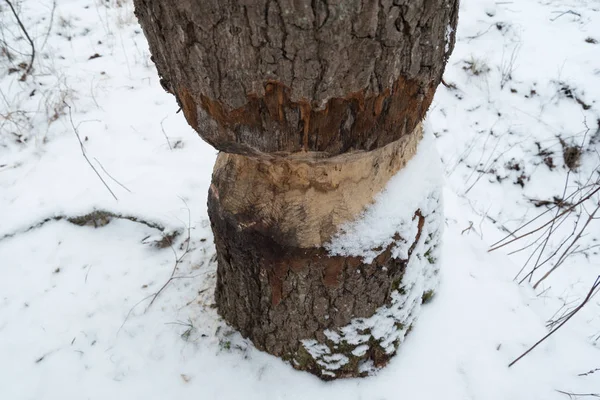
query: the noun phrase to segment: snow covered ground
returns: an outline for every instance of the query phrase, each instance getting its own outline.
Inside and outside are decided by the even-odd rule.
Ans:
[[[595,297],[562,328],[510,369],[507,365],[547,333],[546,323],[579,305],[600,273],[600,223],[595,218],[575,245],[577,251],[534,290],[531,286],[556,262],[551,260],[521,285],[513,281],[537,244],[510,256],[536,235],[489,253],[492,244],[548,208],[539,202],[560,199],[598,179],[600,136],[600,2],[589,0],[462,1],[457,45],[428,116],[445,169],[445,226],[440,289],[389,366],[373,377],[325,383],[253,348],[218,317],[211,297],[215,282],[214,246],[206,211],[206,196],[216,152],[189,129],[172,96],[162,91],[130,2],[122,0],[30,0],[14,3],[36,46],[33,75],[20,80],[31,51],[6,3],[0,3],[0,399],[154,399],[177,398],[224,399],[568,399],[570,394],[600,394],[600,372],[584,374],[600,367],[600,298]],[[559,226],[543,248],[542,260],[553,253],[574,229],[579,230],[600,199],[597,193],[573,213]],[[564,158],[575,145],[583,150],[577,159]],[[113,194],[108,191],[82,154],[81,148]],[[173,235],[175,246],[165,246],[162,235]],[[537,254],[520,275],[518,281],[533,267]]]

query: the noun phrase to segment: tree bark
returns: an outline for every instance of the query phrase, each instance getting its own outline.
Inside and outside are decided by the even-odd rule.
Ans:
[[[331,250],[336,237],[368,208],[388,182],[414,156],[423,133],[421,125],[454,45],[459,0],[178,0],[135,0],[136,12],[148,41],[164,89],[174,94],[189,124],[209,143],[220,150],[207,203],[218,255],[217,306],[222,317],[263,350],[289,361],[296,368],[312,372],[324,379],[364,375],[386,363],[408,332],[422,302],[430,297],[432,286],[410,271],[423,270],[420,276],[431,278],[437,273],[436,251],[440,235],[440,197],[437,188],[423,189],[422,200],[401,211],[409,221],[371,250],[377,256],[369,257]]]
[[[190,125],[207,141],[219,150],[242,154],[312,151],[333,155],[355,150],[374,150],[411,133],[424,116],[442,76],[445,63],[454,46],[454,30],[457,20],[458,0],[406,0],[402,1],[348,0],[206,0],[200,1],[136,0],[136,11],[145,33],[164,87],[176,96]]]

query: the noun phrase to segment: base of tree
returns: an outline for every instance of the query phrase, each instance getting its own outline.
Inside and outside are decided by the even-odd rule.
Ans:
[[[333,242],[347,239],[329,237],[326,243],[314,246],[302,246],[275,234],[260,221],[251,221],[253,215],[233,212],[220,197],[224,192],[223,187],[232,184],[231,163],[227,173],[215,172],[208,200],[208,208],[216,245],[218,265],[216,301],[220,315],[244,336],[250,338],[257,348],[288,361],[294,368],[310,372],[326,380],[344,377],[366,376],[386,364],[411,328],[422,303],[430,299],[436,286],[438,269],[437,258],[442,220],[440,191],[438,186],[407,187],[406,190],[421,190],[410,210],[405,207],[396,211],[400,218],[393,231],[378,245],[367,249],[370,255],[341,251]],[[438,157],[435,153],[418,157]]]

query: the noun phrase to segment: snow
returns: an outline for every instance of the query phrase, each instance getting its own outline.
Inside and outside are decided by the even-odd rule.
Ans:
[[[442,170],[435,146],[434,139],[429,127],[427,127],[415,155],[402,170],[391,179],[386,188],[377,197],[374,204],[366,209],[361,217],[342,226],[339,233],[325,246],[331,254],[362,257],[365,263],[370,263],[386,248],[392,243],[394,234],[399,233],[403,241],[400,246],[395,247],[392,254],[395,258],[408,259],[408,251],[417,233],[417,222],[415,218],[415,212],[419,209],[424,217],[435,211],[442,180]]]
[[[596,173],[599,163],[597,134],[600,88],[599,46],[585,39],[600,40],[600,13],[597,2],[580,0],[503,2],[462,0],[456,46],[445,73],[445,81],[458,89],[440,86],[428,116],[444,172],[444,228],[440,253],[440,283],[431,302],[422,306],[418,319],[388,366],[369,378],[340,380],[326,383],[256,349],[221,320],[213,306],[216,264],[205,200],[216,153],[189,128],[171,96],[162,91],[143,36],[127,1],[70,0],[58,2],[53,13],[51,0],[32,0],[18,3],[23,20],[39,48],[33,76],[19,82],[20,73],[7,74],[8,68],[27,60],[28,48],[6,6],[0,4],[0,39],[9,43],[16,60],[0,59],[0,399],[162,399],[166,398],[255,399],[569,399],[557,390],[578,393],[600,393],[600,373],[579,376],[600,366],[600,303],[597,297],[566,325],[512,368],[506,366],[548,332],[544,324],[566,303],[578,304],[600,270],[597,248],[573,256],[536,290],[512,281],[528,255],[511,247],[488,253],[490,245],[541,211],[530,200],[562,195],[567,177],[560,140],[586,146],[579,169],[569,173],[569,190]],[[392,182],[378,203],[345,232],[364,228],[364,241],[335,248],[370,257],[362,245],[385,239],[383,232],[402,218],[384,204],[404,201]],[[27,229],[49,218],[82,216],[98,209],[134,217],[180,232],[172,247],[159,248],[154,244],[163,234],[150,226],[123,219],[112,219],[107,225],[96,228],[52,219],[37,228]],[[74,127],[82,139],[89,158],[119,199],[113,199],[81,154]],[[582,249],[596,244],[600,231],[597,220],[581,242]],[[575,222],[569,219],[547,246],[554,248]],[[550,169],[535,142],[550,153],[555,167]],[[149,307],[152,297],[168,280],[175,266],[174,277]],[[428,282],[414,267],[414,280]],[[434,164],[422,172],[433,177]],[[337,356],[326,359],[332,363],[344,361]]]

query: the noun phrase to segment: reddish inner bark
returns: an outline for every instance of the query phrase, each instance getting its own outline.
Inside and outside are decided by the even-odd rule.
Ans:
[[[394,84],[392,90],[388,89],[377,95],[368,95],[365,90],[329,100],[323,108],[317,108],[308,101],[295,102],[291,100],[291,90],[278,81],[270,81],[265,84],[265,93],[262,97],[255,94],[248,95],[246,105],[232,110],[227,109],[223,104],[204,95],[197,101],[184,86],[177,91],[187,122],[195,129],[199,129],[199,118],[210,118],[217,122],[217,133],[201,132],[203,137],[217,149],[232,153],[248,154],[254,152],[272,152],[273,148],[279,152],[311,151],[327,153],[331,155],[344,153],[353,150],[373,150],[384,146],[412,132],[425,115],[436,90],[434,84],[424,87],[416,81],[400,77]],[[257,137],[255,144],[237,140],[242,133],[244,138]],[[198,106],[202,108],[205,114],[200,116],[197,111]]]

